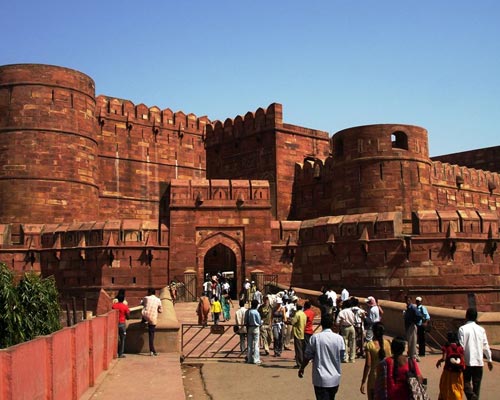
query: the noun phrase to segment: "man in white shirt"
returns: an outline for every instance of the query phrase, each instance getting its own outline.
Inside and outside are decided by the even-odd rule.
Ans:
[[[343,337],[346,348],[345,354],[343,362],[347,362],[354,363],[356,355],[356,335],[354,326],[356,322],[356,318],[353,311],[351,307],[352,305],[350,301],[346,301],[344,304],[344,308],[340,311],[337,317],[336,322],[340,327],[340,332],[342,337]]]
[[[246,302],[243,298],[239,303],[240,308],[236,311],[235,316],[235,322],[239,327],[238,333],[240,338],[240,350],[242,353],[246,351],[246,347],[247,330],[245,324],[245,314],[247,310],[245,306]]]
[[[344,357],[345,345],[342,337],[331,330],[333,323],[333,317],[327,314],[322,317],[321,321],[322,331],[312,336],[304,354],[304,360],[298,372],[299,379],[303,377],[305,368],[311,359],[313,362],[313,370],[312,377],[316,398],[318,400],[327,399],[334,400],[339,387],[341,374],[341,361]]]
[[[253,295],[252,301],[253,300],[257,300],[260,306],[263,302],[263,296],[258,287],[256,287],[256,289]]]
[[[491,351],[489,346],[485,329],[476,323],[477,317],[477,310],[474,308],[468,308],[466,312],[466,318],[467,322],[459,328],[458,337],[460,344],[464,349],[464,355],[466,367],[464,374],[464,390],[467,400],[479,399],[480,388],[483,372],[483,356],[485,356],[487,361],[490,372],[493,368]]]
[[[331,299],[333,303],[333,307],[336,308],[337,302],[337,294],[332,288],[328,288],[330,289],[326,292],[327,297]]]
[[[296,305],[298,301],[298,296],[293,296],[295,297],[290,298],[288,302],[285,306],[286,314],[286,320],[289,321],[292,319],[296,311]],[[290,342],[292,338],[292,325],[288,324],[287,323],[285,328],[284,345],[284,350],[291,350],[290,346]]]
[[[348,288],[344,288],[341,293],[341,298],[342,302],[344,302],[348,300],[349,298],[349,293],[347,289]]]

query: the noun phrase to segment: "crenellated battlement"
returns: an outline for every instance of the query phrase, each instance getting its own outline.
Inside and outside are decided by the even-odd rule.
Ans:
[[[333,180],[333,157],[331,156],[323,160],[319,159],[306,159],[301,163],[295,163],[295,184],[299,186],[304,185],[317,183],[318,181],[325,182]]]
[[[464,190],[476,191],[499,195],[500,193],[500,174],[496,172],[487,171],[451,164],[445,163],[438,161],[433,161],[432,166],[432,177],[434,184],[439,185],[452,187]]]
[[[156,106],[149,107],[141,103],[137,105],[128,100],[120,99],[101,95],[96,98],[96,109],[100,124],[105,124],[107,119],[125,122],[128,130],[133,130],[134,125],[151,125],[158,129],[176,129],[180,131],[185,130],[195,133],[203,134],[207,125],[211,123],[207,116],[199,117],[191,113],[187,114],[181,111],[174,112],[169,108],[162,110]]]
[[[254,112],[247,112],[243,117],[239,115],[235,119],[228,118],[223,122],[218,120],[207,126],[206,137],[206,145],[208,147],[223,143],[228,141],[232,141],[256,134],[258,132],[268,129],[272,129],[282,125],[282,105],[277,103],[273,103],[265,109],[259,108]]]

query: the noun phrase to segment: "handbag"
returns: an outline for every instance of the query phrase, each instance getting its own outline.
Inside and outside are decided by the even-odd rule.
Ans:
[[[238,333],[239,331],[239,327],[240,329],[239,325],[235,324],[234,326],[233,324],[233,329],[234,333]]]
[[[426,391],[424,385],[420,383],[417,377],[414,366],[414,362],[411,358],[408,360],[409,366],[409,370],[407,374],[407,380],[409,391],[409,399],[414,400],[430,400],[430,398]]]

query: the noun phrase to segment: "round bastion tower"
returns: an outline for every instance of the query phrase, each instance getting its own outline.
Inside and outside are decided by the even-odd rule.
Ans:
[[[98,214],[98,195],[97,176],[98,168],[95,107],[95,85],[91,78],[77,71],[56,66],[29,64],[0,66],[0,223],[54,223],[95,220]]]
[[[410,223],[412,210],[434,208],[434,203],[432,197],[430,173],[431,169],[431,161],[429,157],[427,131],[421,127],[406,125],[382,124],[349,128],[336,133],[332,138],[333,156],[333,195],[331,209],[333,215],[401,211],[405,222]]]

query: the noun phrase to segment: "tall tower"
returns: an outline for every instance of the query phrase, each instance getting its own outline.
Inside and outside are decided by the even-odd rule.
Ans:
[[[95,116],[95,86],[91,78],[75,70],[47,65],[20,64],[0,67],[0,221],[4,223],[54,223],[92,220],[98,216],[97,153],[97,122]]]
[[[332,139],[334,164],[333,169],[333,195],[331,210],[333,215],[396,211],[401,211],[406,222],[411,222],[411,212],[417,209],[431,209],[434,205],[430,180],[431,162],[429,158],[427,131],[421,127],[406,125],[384,124],[363,126],[346,129],[335,134]]]

